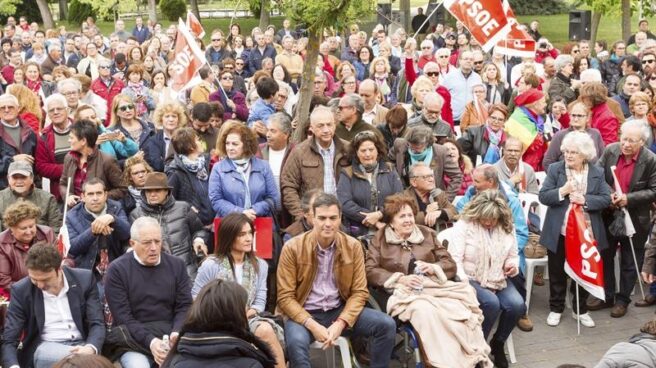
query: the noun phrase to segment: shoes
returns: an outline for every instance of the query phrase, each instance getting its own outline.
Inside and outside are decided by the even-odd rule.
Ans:
[[[588,327],[590,328],[595,327],[595,323],[589,314],[589,313],[585,312],[587,313],[581,314],[578,317],[579,319],[580,317],[580,321],[583,326]],[[572,318],[577,319],[577,314],[574,312],[572,312]]]
[[[517,323],[517,327],[521,330],[525,332],[529,332],[533,330],[533,323],[526,314],[525,316],[521,316]]]
[[[550,312],[547,319],[547,325],[554,327],[559,325],[561,318],[562,313]]]
[[[491,355],[494,357],[493,361],[495,367],[502,368],[508,368],[509,364],[507,358],[505,354],[504,347],[505,343],[503,342],[497,341],[493,339],[490,343],[491,351]]]
[[[594,311],[601,310],[607,308],[612,308],[613,306],[612,302],[608,302],[601,300],[597,298],[593,298],[592,300],[588,300],[586,304],[588,310],[590,311]]]
[[[618,303],[613,306],[611,311],[610,316],[614,318],[620,318],[624,316],[626,314],[628,305],[627,307],[627,305],[620,304]]]
[[[634,303],[635,306],[638,307],[645,307],[650,306],[656,304],[656,296],[654,295],[649,295],[643,300],[641,300]]]
[[[534,285],[539,286],[544,286],[545,284],[544,280],[544,276],[542,272],[536,272],[534,277],[533,280]]]

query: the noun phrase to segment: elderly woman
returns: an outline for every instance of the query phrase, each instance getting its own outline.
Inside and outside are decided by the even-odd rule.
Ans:
[[[571,107],[569,112],[570,120],[570,124],[569,128],[557,132],[553,137],[543,160],[543,166],[546,172],[552,163],[563,160],[564,156],[561,147],[563,140],[570,132],[583,132],[588,134],[593,140],[595,148],[595,154],[592,160],[593,162],[602,155],[605,146],[600,133],[597,129],[590,128],[590,119],[591,115],[590,110],[584,103],[579,101],[574,103]]]
[[[139,119],[136,110],[136,106],[131,96],[120,94],[113,98],[111,111],[112,111],[109,129],[112,132],[120,132],[126,137],[136,142],[139,146],[139,150],[143,152],[143,156],[153,169],[160,172],[164,170],[164,154],[161,145],[157,145],[156,132],[154,125],[146,120]]]
[[[404,189],[399,177],[392,164],[386,162],[387,150],[380,135],[372,131],[364,131],[355,135],[350,147],[350,156],[351,166],[342,169],[337,186],[337,196],[341,203],[346,231],[354,237],[372,234],[385,225],[382,221],[383,215],[382,210],[385,198],[395,193],[399,193]]]
[[[484,125],[487,120],[488,114],[488,110],[490,106],[486,99],[486,93],[487,93],[485,85],[481,84],[477,84],[472,87],[473,100],[466,104],[465,109],[461,118],[460,126],[461,132],[465,132],[470,127],[472,127]]]
[[[393,160],[396,164],[396,169],[399,175],[407,186],[409,182],[409,168],[417,162],[424,162],[433,170],[434,174],[435,183],[437,187],[447,192],[451,202],[459,192],[462,181],[462,174],[458,166],[457,161],[449,157],[446,149],[441,145],[434,143],[433,133],[430,127],[420,126],[410,129],[405,138],[399,138],[394,142]],[[447,188],[447,186],[443,179],[445,175],[450,178]]]
[[[171,193],[176,199],[190,203],[196,210],[201,221],[205,225],[210,225],[214,218],[215,212],[211,204],[207,199],[208,198],[210,163],[210,156],[202,150],[202,144],[198,143],[199,138],[195,130],[189,127],[185,127],[176,130],[173,134],[171,141],[171,145],[175,153],[173,160],[167,165],[165,171],[168,177],[169,184],[172,188]]]
[[[487,118],[484,125],[472,127],[463,133],[462,137],[457,140],[462,148],[463,153],[467,155],[474,164],[477,162],[477,156],[480,156],[483,163],[495,164],[501,157],[500,149],[506,139],[506,135],[503,129],[509,114],[508,109],[504,104],[495,104],[489,107]]]
[[[218,77],[221,88],[209,95],[209,101],[218,101],[224,106],[224,120],[237,119],[245,122],[248,118],[249,112],[244,94],[233,88],[235,75],[230,71],[225,69],[218,74]]]
[[[396,100],[397,79],[395,75],[391,74],[391,69],[388,61],[386,58],[379,56],[374,59],[370,65],[369,78],[375,81],[382,98],[382,105],[388,106],[392,106],[396,104]]]
[[[396,194],[385,199],[384,212],[386,225],[376,232],[370,244],[365,265],[368,284],[373,288],[372,293],[383,309],[391,312],[402,320],[409,321],[418,332],[423,344],[423,349],[432,366],[472,367],[481,362],[488,364],[487,347],[481,331],[481,313],[476,301],[473,289],[466,283],[446,281],[454,279],[456,272],[455,263],[445,248],[437,241],[435,232],[430,228],[415,224],[417,209],[415,201],[408,195]],[[441,317],[450,314],[449,308],[466,310],[472,313],[470,319],[447,324]],[[471,349],[469,354],[462,349],[454,349],[443,355],[445,347],[458,348],[464,345],[470,347],[477,346],[481,349]],[[432,337],[435,329],[439,329],[441,338],[438,344]],[[455,336],[467,336],[465,341],[455,341]],[[408,301],[404,298],[411,293],[415,293]],[[395,290],[392,296],[387,291],[391,289]],[[413,311],[412,315],[408,317],[408,311]]]
[[[150,112],[156,109],[156,103],[150,90],[144,83],[144,78],[145,72],[142,65],[138,64],[133,64],[128,67],[125,78],[127,82],[121,93],[130,97],[134,102],[138,118],[142,120],[146,120]]]
[[[435,91],[433,83],[429,78],[424,76],[420,76],[412,85],[410,89],[412,97],[410,103],[404,106],[408,112],[409,119],[416,116],[420,116],[423,106],[424,97],[427,93]],[[400,102],[404,102],[401,99]]]
[[[96,144],[100,151],[109,155],[116,159],[122,168],[126,159],[133,156],[138,152],[139,148],[138,144],[134,140],[125,137],[123,133],[119,131],[109,131],[97,117],[95,109],[91,106],[85,104],[78,107],[75,112],[74,117],[74,121],[87,120],[94,122],[97,126],[98,132],[98,137]]]
[[[203,287],[212,281],[217,279],[236,282],[244,288],[248,294],[247,313],[249,331],[262,339],[271,347],[276,358],[276,367],[281,368],[286,367],[283,350],[279,340],[284,340],[284,331],[271,319],[258,316],[264,311],[267,297],[267,279],[268,265],[266,261],[257,257],[253,249],[254,229],[252,220],[242,213],[231,213],[222,219],[217,235],[218,243],[213,255],[206,259],[200,267],[192,289],[192,296],[197,297]]]
[[[21,200],[9,206],[5,211],[2,218],[3,226],[8,229],[0,233],[0,294],[8,295],[11,287],[14,283],[27,276],[27,269],[25,265],[25,261],[27,257],[27,252],[34,243],[41,242],[46,242],[51,245],[55,239],[54,231],[49,227],[37,224],[41,214],[41,209],[31,202]]]
[[[183,106],[177,101],[170,101],[159,104],[154,113],[153,122],[158,129],[155,135],[155,144],[163,155],[161,158],[164,163],[170,161],[175,153],[172,147],[171,140],[174,133],[178,129],[187,125],[187,116]]]
[[[548,92],[549,97],[553,98],[556,96],[561,96],[565,98],[568,104],[576,99],[577,95],[576,91],[580,85],[580,81],[572,79],[574,66],[573,65],[574,61],[571,55],[558,55],[555,61],[555,66],[557,73],[555,77],[551,81]]]
[[[652,102],[648,94],[644,92],[636,92],[629,98],[629,109],[632,115],[626,120],[646,120],[649,112],[652,106]]]
[[[592,227],[592,234],[600,251],[608,247],[601,211],[605,209],[611,204],[610,189],[604,179],[604,170],[588,162],[596,157],[595,144],[588,134],[581,132],[571,132],[562,141],[561,150],[564,154],[564,161],[556,162],[549,166],[546,179],[539,192],[539,201],[548,207],[539,243],[548,249],[548,262],[550,297],[549,296],[550,312],[546,322],[550,326],[558,326],[565,306],[567,278],[564,268],[565,260],[565,238],[568,215],[573,205],[581,205],[589,216]],[[594,327],[595,323],[587,312],[586,300],[589,292],[579,286],[578,294],[575,292],[576,283],[571,282],[572,306],[576,301],[573,296],[578,295],[578,305],[581,324],[587,327]],[[576,312],[572,317],[577,318]]]
[[[504,345],[526,308],[522,297],[509,279],[519,274],[519,259],[517,251],[518,247],[514,231],[513,217],[504,195],[495,190],[485,190],[478,194],[468,203],[460,214],[460,219],[454,226],[449,251],[457,265],[458,274],[462,280],[468,280],[474,288],[484,316],[483,333],[487,340],[495,323],[499,321],[497,329],[490,342],[491,352],[496,367],[509,367],[504,350]]]
[[[542,171],[542,161],[546,152],[548,145],[544,135],[544,121],[542,116],[545,112],[546,106],[546,102],[544,94],[540,91],[536,89],[530,89],[517,96],[514,100],[517,106],[505,124],[505,130],[507,134],[520,140],[523,145],[522,159],[536,171]]]
[[[209,188],[209,198],[217,216],[222,217],[234,212],[244,213],[249,219],[253,220],[257,217],[272,216],[280,205],[280,196],[270,166],[266,161],[255,157],[258,147],[256,134],[242,123],[235,121],[226,121],[222,127],[216,146],[217,151],[223,159],[214,166],[210,175]]]

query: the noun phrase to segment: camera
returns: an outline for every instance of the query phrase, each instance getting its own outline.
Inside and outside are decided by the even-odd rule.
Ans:
[[[541,49],[546,49],[548,47],[548,43],[544,42],[540,42],[542,43],[539,43],[538,47]]]

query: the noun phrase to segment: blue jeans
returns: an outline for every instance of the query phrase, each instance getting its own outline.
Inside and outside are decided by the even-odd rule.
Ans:
[[[35,368],[49,368],[62,359],[70,355],[70,352],[73,347],[84,344],[84,341],[80,340],[65,342],[51,342],[45,341],[39,344],[34,353],[33,360]]]
[[[396,327],[394,320],[387,314],[365,307],[360,314],[355,324],[352,328],[352,334],[358,336],[371,337],[370,346],[371,361],[370,368],[376,368],[389,367],[393,348],[395,343]],[[309,346],[315,339],[311,332],[300,324],[288,319],[285,323],[285,339],[290,366],[296,368],[311,367],[310,361]],[[343,307],[323,312],[315,312],[311,313],[313,319],[324,327],[328,327],[335,321],[342,311]],[[349,334],[345,329],[345,334]]]
[[[123,368],[146,368],[150,367],[154,363],[153,359],[143,354],[136,352],[130,351],[125,353],[121,356],[119,360]]]
[[[511,333],[520,318],[526,311],[526,307],[521,296],[514,286],[512,282],[507,282],[507,287],[501,290],[494,292],[488,289],[484,288],[477,282],[470,280],[470,283],[476,290],[477,299],[484,315],[483,328],[484,337],[487,339],[497,318],[499,318],[499,323],[496,332],[493,337],[494,341],[505,342]]]

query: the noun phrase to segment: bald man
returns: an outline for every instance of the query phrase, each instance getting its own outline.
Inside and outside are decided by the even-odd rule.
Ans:
[[[378,103],[378,99],[377,98],[379,91],[378,85],[371,79],[366,79],[360,83],[359,90],[359,94],[364,103],[364,112],[362,116],[362,120],[367,123],[376,126],[385,122],[385,117],[388,111],[388,109]]]

